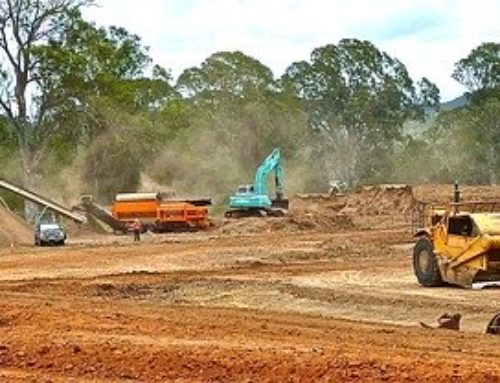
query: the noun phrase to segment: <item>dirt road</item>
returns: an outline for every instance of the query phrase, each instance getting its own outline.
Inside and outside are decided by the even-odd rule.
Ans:
[[[78,240],[64,248],[21,248],[6,252],[0,258],[0,377],[8,381],[144,381],[239,381],[394,380],[481,381],[500,378],[500,339],[482,334],[489,318],[500,309],[497,291],[473,291],[454,288],[424,289],[417,285],[409,267],[409,249],[406,232],[401,229],[353,230],[337,233],[264,233],[248,235],[227,235],[220,232],[190,235],[147,236],[139,246],[126,237],[104,237]],[[462,333],[420,329],[417,321],[432,322],[442,312],[461,312],[464,318]]]

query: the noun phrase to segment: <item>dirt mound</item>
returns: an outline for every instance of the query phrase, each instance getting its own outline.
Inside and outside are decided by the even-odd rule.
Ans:
[[[87,217],[88,223],[82,224],[67,220],[64,225],[66,233],[71,237],[82,237],[91,236],[97,234],[103,234],[110,233],[99,222],[91,217]]]
[[[290,214],[284,217],[278,218],[246,218],[238,220],[225,220],[222,224],[221,228],[223,232],[229,232],[239,234],[284,231],[292,232],[309,230],[314,231],[337,231],[348,228],[352,228],[354,226],[350,216],[340,211],[345,204],[334,200],[324,199],[316,201],[305,200],[299,197],[291,199]]]
[[[295,227],[300,230],[305,230],[326,231],[343,229],[350,228],[354,226],[350,216],[342,214],[330,214],[332,213],[327,211],[325,212],[293,212],[288,218],[288,225]]]
[[[352,192],[348,192],[332,196],[321,194],[298,195],[293,204],[300,210],[304,209],[309,211],[324,212],[331,214],[342,215],[376,215],[409,214],[415,202],[411,186],[403,185],[381,184],[381,185],[365,186]]]
[[[417,200],[422,201],[436,203],[445,203],[453,201],[453,184],[428,184],[426,185],[413,186],[413,192]],[[471,201],[500,200],[500,185],[459,185],[459,189],[461,190],[461,199],[465,201]]]
[[[406,185],[376,185],[372,186],[366,186],[354,191],[331,196],[326,194],[304,194],[293,197],[290,201],[290,214],[283,218],[259,218],[225,221],[222,225],[222,231],[236,234],[281,231],[302,231],[307,230],[321,232],[338,231],[354,227],[353,218],[360,216],[402,216],[409,215],[415,202],[411,186]]]
[[[347,209],[354,209],[358,214],[373,215],[400,214],[408,214],[411,210],[415,202],[412,189],[409,185],[374,185],[364,187],[360,190],[348,195]]]
[[[28,224],[14,213],[1,206],[0,207],[0,247],[8,246],[12,243],[19,244],[26,244],[31,243],[33,235],[32,230]]]

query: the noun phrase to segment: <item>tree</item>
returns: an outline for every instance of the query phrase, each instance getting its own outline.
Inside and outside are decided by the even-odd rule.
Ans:
[[[0,50],[7,59],[0,72],[4,81],[0,87],[0,109],[8,120],[8,125],[17,138],[25,185],[31,188],[36,181],[34,176],[48,148],[60,150],[64,153],[71,153],[83,137],[89,139],[107,129],[108,121],[103,114],[112,105],[130,111],[143,111],[160,110],[166,101],[173,97],[175,93],[169,83],[170,74],[160,67],[153,67],[152,76],[145,75],[152,62],[138,36],[128,33],[125,29],[116,27],[100,28],[81,19],[79,8],[91,4],[92,0],[8,0],[0,5]]]
[[[171,74],[159,66],[153,67],[151,77],[144,75],[151,61],[138,36],[129,33],[122,28],[112,27],[108,29],[100,28],[83,20],[77,14],[72,16],[62,34],[54,38],[47,44],[38,48],[36,52],[40,60],[40,65],[37,69],[43,79],[46,98],[58,100],[43,122],[54,130],[55,136],[50,145],[58,143],[60,147],[71,150],[83,140],[87,143],[107,129],[109,124],[108,113],[110,109],[119,109],[124,113],[141,113],[158,112],[169,101],[178,97],[169,83]],[[65,129],[53,129],[58,127]]]
[[[40,60],[40,65],[36,68],[40,76],[44,79],[43,88],[65,98],[72,97],[82,103],[95,98],[112,100],[115,104],[137,111],[159,106],[158,104],[167,100],[174,92],[169,83],[171,79],[169,72],[158,66],[154,66],[151,77],[145,75],[145,71],[151,63],[147,48],[142,45],[139,37],[120,27],[98,28],[93,24],[81,19],[80,14],[75,14],[68,21],[66,27],[59,36],[55,36],[45,45],[35,50]]]
[[[281,79],[286,88],[290,87],[303,102],[309,117],[311,127],[321,137],[322,145],[330,150],[334,168],[324,172],[331,177],[339,178],[351,184],[364,180],[380,181],[385,180],[391,174],[390,157],[394,142],[401,139],[402,124],[408,119],[423,116],[425,108],[436,108],[439,104],[439,92],[436,86],[426,79],[422,79],[419,86],[415,86],[404,65],[398,60],[379,50],[370,42],[353,39],[343,39],[336,45],[328,45],[313,50],[310,62],[300,62],[292,64]],[[345,146],[353,148],[349,156],[345,155]]]
[[[239,51],[232,52],[218,52],[212,55],[203,62],[200,67],[195,67],[187,69],[181,74],[177,82],[177,87],[180,93],[193,100],[209,103],[214,103],[229,97],[232,101],[239,99],[259,97],[275,89],[276,85],[272,71],[257,60]]]
[[[433,152],[435,166],[432,170],[438,181],[450,181],[458,179],[464,182],[473,183],[497,183],[500,178],[499,168],[500,164],[500,67],[500,44],[494,43],[485,43],[473,49],[469,55],[456,63],[452,77],[469,89],[468,102],[465,106],[456,109],[441,111],[435,123],[426,133],[426,144],[420,146],[428,158]]]
[[[436,111],[440,109],[440,92],[438,87],[433,83],[424,77],[417,83],[416,92],[417,92],[416,97],[417,113],[420,112],[421,113],[428,109]]]
[[[189,192],[208,193],[221,203],[238,183],[251,180],[256,167],[275,146],[279,146],[287,164],[286,172],[290,172],[294,164],[300,162],[306,154],[299,149],[306,145],[305,136],[307,132],[300,104],[292,94],[281,89],[271,70],[257,60],[239,51],[233,52],[218,52],[209,57],[199,66],[187,69],[182,73],[177,82],[176,88],[183,97],[189,112],[188,125],[173,140],[165,144],[165,149],[156,159],[153,165],[153,178],[159,182],[172,184],[177,190]],[[304,180],[303,174],[310,175],[311,171],[306,169],[296,180]],[[287,185],[292,186],[292,177],[288,177]]]
[[[113,199],[114,195],[118,192],[128,192],[136,190],[139,185],[142,166],[142,156],[143,144],[136,129],[129,129],[121,127],[113,127],[92,142],[86,155],[83,171],[82,178],[86,182],[87,188],[99,200],[107,203]]]
[[[471,92],[475,92],[498,88],[500,87],[500,43],[487,42],[480,45],[472,50],[468,56],[462,59],[455,64],[455,68],[452,77],[467,88]]]
[[[500,178],[500,133],[500,100],[493,98],[484,101],[479,105],[473,104],[459,109],[442,112],[439,116],[436,124],[431,131],[432,137],[428,140],[436,148],[435,152],[439,154],[438,164],[447,169],[444,173],[452,175],[451,179],[458,179],[470,183],[497,183]]]
[[[271,70],[257,60],[238,51],[233,52],[217,52],[206,59],[200,66],[187,69],[180,75],[176,85],[177,89],[194,107],[193,111],[203,119],[208,120],[221,145],[231,146],[236,148],[242,162],[250,163],[257,161],[270,150],[271,142],[263,137],[269,138],[273,125],[274,117],[272,113],[278,111],[278,87]]]
[[[36,138],[37,134],[49,105],[53,100],[47,100],[41,87],[42,78],[36,75],[36,68],[41,64],[33,52],[40,44],[44,44],[55,34],[60,32],[68,15],[76,11],[83,5],[90,4],[92,0],[5,0],[0,5],[0,52],[3,59],[0,68],[0,77],[2,81],[0,92],[0,106],[3,113],[7,118],[10,126],[16,134],[23,168],[24,183],[29,186],[33,180],[33,167],[37,160],[34,149],[39,145]],[[37,100],[33,103],[29,102],[34,93]]]

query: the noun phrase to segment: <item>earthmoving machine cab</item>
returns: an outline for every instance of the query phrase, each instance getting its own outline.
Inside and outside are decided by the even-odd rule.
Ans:
[[[419,283],[424,286],[439,286],[447,283],[466,287],[479,288],[495,286],[500,286],[500,201],[479,201],[459,202],[459,193],[455,192],[455,201],[442,206],[427,204],[422,207],[424,226],[414,234],[418,239],[414,247],[413,262],[414,271]]]
[[[239,186],[235,194],[230,197],[229,202],[229,206],[231,210],[226,211],[225,216],[228,218],[235,218],[253,216],[261,217],[266,216],[283,216],[288,213],[289,205],[289,201],[284,197],[283,190],[283,175],[281,163],[281,154],[279,149],[275,148],[272,152],[259,166],[256,171],[253,184]],[[267,185],[267,178],[271,172],[274,172],[275,180],[275,198],[271,199],[268,194]]]

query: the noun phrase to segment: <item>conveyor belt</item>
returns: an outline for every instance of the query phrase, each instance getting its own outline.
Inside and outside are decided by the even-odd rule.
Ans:
[[[76,222],[81,223],[86,223],[86,218],[79,214],[75,213],[61,205],[53,201],[39,195],[33,192],[21,187],[13,184],[3,179],[0,179],[0,187],[24,198],[32,202],[47,208],[59,214]]]

